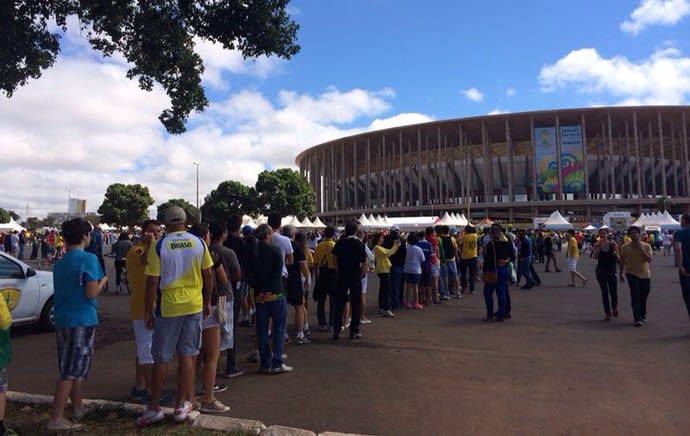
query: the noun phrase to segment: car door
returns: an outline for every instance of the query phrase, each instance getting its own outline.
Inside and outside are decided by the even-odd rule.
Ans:
[[[7,303],[13,319],[13,323],[19,323],[38,317],[37,311],[39,296],[38,281],[35,276],[26,278],[26,268],[16,261],[9,257],[4,255],[0,255],[0,292]]]

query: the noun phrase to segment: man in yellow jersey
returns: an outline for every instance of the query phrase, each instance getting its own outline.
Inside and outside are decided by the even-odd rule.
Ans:
[[[130,396],[131,401],[143,403],[148,403],[151,384],[151,374],[153,363],[153,358],[151,354],[151,346],[153,331],[145,327],[145,268],[149,250],[162,235],[160,222],[156,220],[146,220],[142,225],[142,236],[127,253],[125,260],[131,292],[129,300],[130,310],[136,345],[136,362],[135,385],[132,389]]]
[[[333,299],[336,282],[336,262],[335,258],[332,254],[332,250],[335,245],[334,237],[336,229],[331,226],[327,226],[324,233],[324,238],[320,241],[316,247],[314,257],[314,263],[318,268],[316,272],[316,280],[314,290],[314,297],[317,302],[317,314],[319,326],[322,331],[329,331],[335,323],[334,318],[335,308]],[[327,321],[325,313],[325,303],[327,296],[329,300],[329,316]]]
[[[193,408],[192,401],[194,393],[195,361],[201,344],[201,319],[210,315],[213,286],[213,262],[208,247],[201,239],[185,231],[187,220],[186,213],[182,208],[175,206],[165,210],[163,221],[169,233],[149,249],[145,271],[146,278],[145,321],[147,328],[153,329],[151,352],[154,360],[152,375],[151,400],[148,407],[137,420],[137,425],[144,426],[161,421],[165,417],[160,407],[160,397],[168,370],[168,364],[176,353],[178,358],[176,405],[173,418],[177,422],[184,422]]]
[[[469,291],[470,295],[474,293],[476,277],[477,275],[477,242],[478,236],[476,228],[470,225],[467,225],[460,240],[460,247],[461,257],[459,265],[460,269],[461,291],[464,293]],[[468,270],[469,272],[469,284],[468,281]]]

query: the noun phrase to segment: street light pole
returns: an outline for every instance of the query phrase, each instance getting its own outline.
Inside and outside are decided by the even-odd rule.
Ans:
[[[201,214],[199,206],[199,165],[201,165],[197,162],[193,162],[193,163],[196,167],[196,206],[199,217],[199,222],[201,219]]]

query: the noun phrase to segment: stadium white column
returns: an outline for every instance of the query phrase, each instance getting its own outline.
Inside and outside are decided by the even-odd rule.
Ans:
[[[512,137],[510,127],[510,123],[508,118],[506,118],[505,123],[505,134],[508,156],[508,194],[510,203],[515,201],[514,190],[514,154],[512,141]],[[512,206],[509,210],[509,214],[511,215],[511,222],[512,220]]]
[[[442,183],[440,171],[440,165],[441,159],[440,155],[441,145],[441,129],[438,125],[437,130],[436,158],[435,162],[436,186],[437,186],[436,193],[436,197],[435,201],[439,204],[443,203],[442,187]]]
[[[670,123],[671,147],[672,157],[673,179],[673,196],[679,196],[678,175],[678,166],[676,148],[676,142],[675,123],[672,117]]]
[[[632,157],[631,152],[629,130],[629,125],[627,120],[625,126],[626,155],[626,170],[628,181],[628,186],[626,191],[627,193],[627,198],[633,198],[633,186],[632,175],[633,171],[632,166]]]
[[[610,111],[607,111],[607,125],[608,153],[610,183],[609,184],[609,194],[611,198],[615,199],[616,193],[616,189],[614,165],[614,157],[615,155],[613,149],[612,124]]]
[[[557,200],[563,201],[565,199],[563,191],[562,165],[561,135],[560,132],[560,117],[557,115],[555,118],[555,124],[556,146],[556,155],[558,176],[559,188]]]
[[[636,170],[638,194],[638,198],[642,198],[644,193],[642,184],[641,169],[641,153],[639,139],[639,133],[637,119],[637,113],[633,111],[633,122],[634,140],[635,146],[636,166]]]
[[[405,207],[405,187],[404,189],[405,173],[406,169],[404,165],[403,150],[403,135],[401,130],[399,133],[399,179],[400,199],[400,203],[401,207]]]
[[[653,136],[652,123],[650,120],[648,123],[649,145],[649,151],[650,155],[649,157],[651,170],[651,174],[652,188],[651,195],[654,196],[658,194],[656,187],[656,164],[654,154]]]
[[[589,171],[588,156],[586,126],[586,119],[584,113],[581,116],[581,128],[582,142],[584,161],[584,171],[585,175],[584,179],[585,185],[585,199],[591,199],[590,187],[589,182],[590,175]]]
[[[423,204],[422,194],[422,178],[421,155],[421,143],[422,145],[421,136],[421,130],[422,129],[418,128],[417,133],[417,140],[418,138],[417,145],[418,145],[417,150],[417,164],[418,186],[418,194],[417,198],[418,204],[417,204],[420,209]]]
[[[667,197],[667,185],[666,164],[664,146],[664,140],[662,119],[662,115],[660,111],[658,113],[657,111],[658,131],[660,144],[659,151],[660,149],[661,169],[662,195]]]
[[[347,181],[347,176],[346,172],[347,168],[347,164],[345,158],[345,143],[341,142],[341,149],[340,172],[340,209],[345,210],[348,206],[346,201],[347,191],[346,187]]]
[[[382,134],[382,164],[383,170],[382,179],[383,193],[382,197],[383,201],[382,207],[388,207],[388,192],[387,181],[386,150],[386,139],[385,134]]]
[[[367,188],[365,199],[366,197],[366,208],[372,208],[371,199],[371,148],[370,139],[371,138],[367,137],[366,152],[366,174],[367,172],[366,178],[366,190]]]
[[[532,183],[532,197],[531,201],[534,203],[537,199],[537,188],[536,183],[537,177],[536,154],[536,150],[534,138],[534,119],[531,115],[530,120],[530,138],[531,144],[530,144],[532,167],[532,174],[533,178]],[[533,216],[535,209],[533,205]]]
[[[484,120],[481,123],[482,153],[483,171],[483,184],[484,192],[482,202],[487,203],[491,201],[489,198],[490,196],[488,189],[489,189],[489,168],[491,164],[487,144],[487,137],[486,126]]]
[[[683,142],[682,147],[683,159],[682,161],[683,165],[683,169],[684,191],[685,196],[690,196],[690,175],[688,171],[688,145],[687,124],[686,113],[683,109],[681,120],[682,120],[682,140]]]
[[[353,139],[353,171],[354,193],[354,200],[353,209],[357,209],[360,208],[358,200],[360,195],[358,194],[359,188],[359,179],[357,169],[357,143],[356,139]]]

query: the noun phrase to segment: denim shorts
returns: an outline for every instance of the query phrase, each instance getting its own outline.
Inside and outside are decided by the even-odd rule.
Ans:
[[[58,368],[60,380],[82,381],[87,379],[93,357],[95,332],[96,326],[80,327],[62,328],[56,329],[56,336],[58,359]]]
[[[156,317],[154,323],[154,328],[151,351],[155,363],[167,363],[171,361],[176,353],[180,356],[195,356],[199,354],[199,350],[201,346],[202,312],[194,314],[174,317]]]
[[[136,347],[137,351],[136,355],[137,359],[137,363],[141,365],[153,363],[153,358],[151,355],[151,347],[153,331],[146,328],[144,320],[133,320],[133,329],[135,337]]]
[[[420,283],[421,278],[421,274],[417,274],[405,273],[405,283],[418,284]]]

